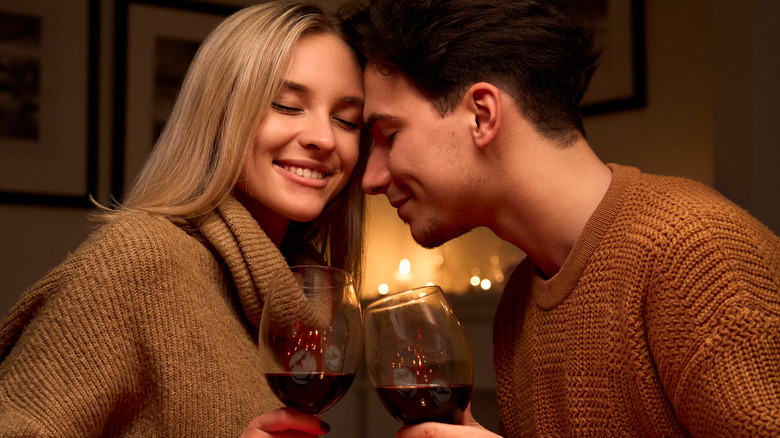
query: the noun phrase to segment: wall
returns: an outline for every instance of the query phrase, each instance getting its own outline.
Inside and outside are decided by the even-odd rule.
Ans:
[[[714,34],[714,76],[716,93],[715,110],[715,141],[714,145],[716,188],[759,218],[776,233],[780,233],[780,173],[777,169],[780,164],[780,147],[778,147],[777,130],[780,119],[780,80],[780,3],[775,0],[752,0],[744,3],[727,0],[715,0],[713,12],[717,30]]]
[[[645,2],[646,18],[646,41],[648,104],[645,108],[587,118],[585,124],[589,142],[603,161],[637,166],[647,172],[688,177],[712,185],[714,181],[714,158],[713,154],[714,130],[714,75],[712,57],[714,27],[712,23],[710,0],[694,1],[667,1],[649,0]]]

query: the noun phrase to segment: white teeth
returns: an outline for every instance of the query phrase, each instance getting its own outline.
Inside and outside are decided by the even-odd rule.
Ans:
[[[301,177],[319,179],[324,179],[325,175],[324,173],[311,169],[306,168],[302,168],[290,166],[283,166],[284,169]]]

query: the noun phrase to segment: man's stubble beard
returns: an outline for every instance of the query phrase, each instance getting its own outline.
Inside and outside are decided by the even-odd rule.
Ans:
[[[461,236],[474,229],[465,227],[456,224],[448,227],[441,221],[436,218],[426,220],[423,230],[415,231],[414,227],[407,223],[410,227],[410,231],[413,238],[419,245],[427,249],[431,249],[436,248],[451,240]]]

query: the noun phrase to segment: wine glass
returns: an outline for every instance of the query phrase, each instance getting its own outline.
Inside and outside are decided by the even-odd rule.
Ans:
[[[470,400],[473,384],[473,372],[471,351],[465,333],[450,304],[439,286],[427,286],[399,293],[376,301],[365,309],[365,354],[369,375],[379,397],[390,414],[405,426],[430,421],[457,423]]]
[[[348,272],[331,267],[310,265],[306,266],[293,266],[276,274],[266,297],[260,325],[259,344],[263,354],[263,371],[269,386],[278,399],[287,406],[309,414],[320,414],[334,405],[347,391],[353,382],[362,357],[362,326],[360,305],[352,277]]]

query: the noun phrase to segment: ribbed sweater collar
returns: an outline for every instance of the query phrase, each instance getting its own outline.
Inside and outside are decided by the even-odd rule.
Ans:
[[[269,284],[275,273],[287,267],[285,258],[247,210],[234,197],[228,197],[217,209],[193,221],[204,237],[213,247],[227,266],[237,289],[238,295],[245,313],[249,321],[255,328],[259,327],[265,295],[269,288]]]
[[[548,310],[555,307],[567,298],[576,285],[589,261],[607,231],[611,227],[617,212],[623,204],[627,193],[639,180],[640,172],[637,168],[612,164],[607,164],[613,173],[612,181],[604,197],[590,217],[565,262],[557,274],[548,280],[540,276],[538,268],[534,267],[534,272],[531,277],[531,289],[535,303],[541,308]]]

